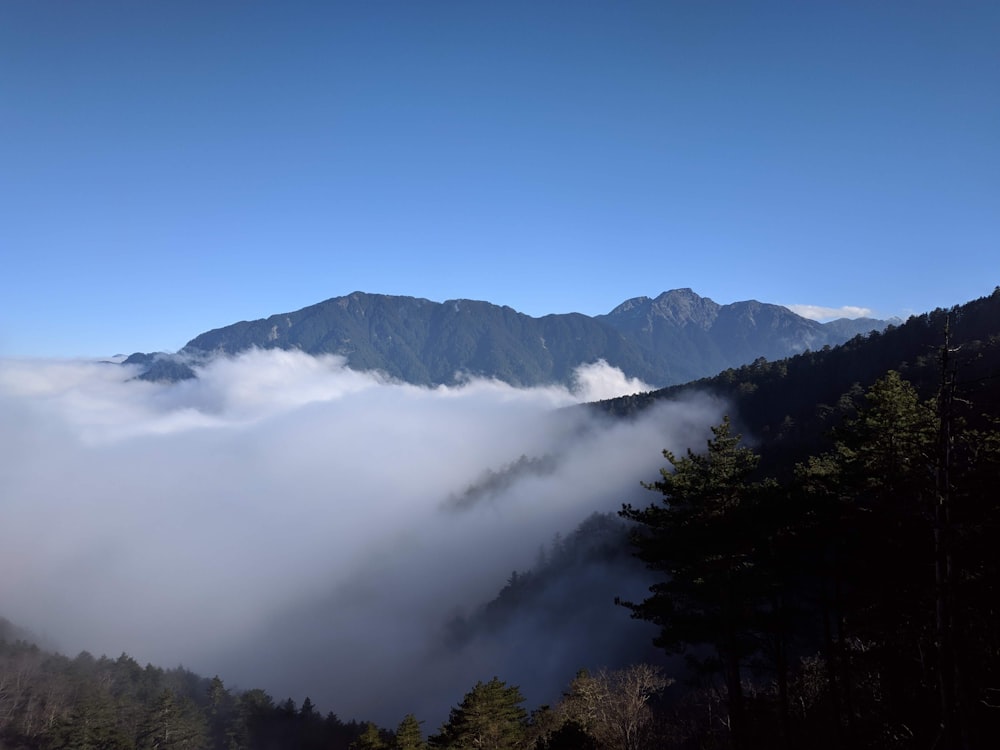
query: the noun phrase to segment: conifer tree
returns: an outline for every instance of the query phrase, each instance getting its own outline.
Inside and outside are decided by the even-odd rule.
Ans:
[[[407,714],[401,722],[396,731],[395,744],[395,750],[423,750],[426,746],[421,732],[420,723],[413,714]]]
[[[751,481],[760,459],[749,448],[740,445],[741,436],[733,434],[728,416],[713,430],[704,455],[689,450],[681,459],[666,451],[662,452],[670,465],[661,469],[661,480],[643,486],[662,495],[662,502],[640,509],[625,504],[619,514],[640,524],[633,538],[637,556],[652,570],[664,573],[664,579],[650,587],[651,595],[641,603],[618,602],[632,610],[633,616],[661,626],[655,644],[671,653],[687,652],[691,658],[693,646],[710,645],[715,655],[699,662],[708,671],[719,665],[724,676],[734,748],[744,748],[746,740],[742,671],[744,662],[758,647],[755,630],[760,621],[759,586],[754,534],[749,533],[754,505],[765,485]]]
[[[108,696],[90,687],[81,695],[75,707],[64,720],[56,724],[49,745],[54,750],[123,750],[133,746],[129,739],[119,728],[115,713],[115,706]],[[0,748],[4,745],[0,739]]]
[[[203,718],[189,701],[178,698],[172,691],[164,689],[151,708],[140,736],[139,748],[151,750],[196,750],[206,745],[206,734]]]
[[[853,397],[854,411],[834,433],[834,449],[799,467],[799,487],[814,519],[810,529],[802,529],[811,542],[818,567],[819,614],[822,625],[833,733],[846,732],[845,742],[852,743],[857,736],[900,726],[921,731],[905,713],[929,718],[931,711],[911,712],[917,698],[913,687],[932,676],[920,669],[921,660],[911,656],[929,648],[925,635],[929,615],[928,578],[924,573],[934,568],[929,498],[933,491],[933,410],[920,400],[917,390],[897,372],[889,371],[866,391]]]
[[[509,686],[495,677],[486,683],[479,681],[458,706],[451,710],[448,721],[437,735],[430,738],[430,746],[449,750],[463,750],[467,748],[475,748],[483,750],[512,750],[523,746],[526,732],[527,714],[522,705],[524,698],[517,686]]]
[[[382,737],[377,725],[369,721],[365,727],[364,731],[352,745],[353,750],[385,750],[388,746]]]

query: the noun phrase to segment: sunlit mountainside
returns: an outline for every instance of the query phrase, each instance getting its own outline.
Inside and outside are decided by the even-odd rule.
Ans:
[[[607,314],[593,317],[575,313],[530,317],[505,306],[465,299],[440,303],[413,297],[353,293],[295,311],[235,324],[199,334],[174,355],[135,354],[127,362],[144,365],[147,380],[173,380],[194,375],[190,367],[218,353],[235,354],[251,348],[300,350],[310,354],[335,354],[345,356],[349,368],[378,371],[413,384],[447,384],[468,376],[495,378],[519,386],[569,382],[577,366],[600,359],[655,387],[682,383],[763,357],[773,359],[844,342],[857,334],[884,328],[888,321],[870,319],[838,320],[823,324],[801,317],[782,306],[751,301],[720,305],[687,289],[676,289],[654,298],[640,297],[626,301]]]

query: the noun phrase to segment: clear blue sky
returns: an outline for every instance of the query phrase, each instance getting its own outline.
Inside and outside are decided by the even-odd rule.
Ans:
[[[297,308],[356,290],[427,297],[488,299],[536,316],[556,312],[604,313],[628,298],[686,286],[721,303],[752,298],[775,303],[865,307],[882,316],[919,312],[988,294],[1000,278],[1000,2],[775,2],[407,1],[3,0],[0,9],[0,355],[95,355],[177,349],[202,330]]]

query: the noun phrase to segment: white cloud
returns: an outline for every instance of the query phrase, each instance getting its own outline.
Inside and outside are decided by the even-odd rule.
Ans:
[[[340,359],[277,351],[258,351],[209,363],[195,380],[166,385],[129,379],[135,372],[118,366],[71,361],[0,361],[0,495],[5,502],[0,534],[0,615],[47,635],[68,652],[129,653],[141,661],[185,667],[284,695],[297,691],[341,715],[380,718],[378,711],[401,710],[406,678],[432,672],[428,647],[449,614],[494,596],[512,570],[530,567],[539,547],[595,510],[613,511],[636,494],[640,480],[652,480],[662,462],[661,450],[700,445],[722,407],[708,402],[666,405],[646,419],[606,424],[589,422],[584,410],[562,409],[584,398],[612,395],[615,388],[648,389],[602,363],[580,368],[575,393],[559,387],[520,389],[496,381],[474,380],[452,388],[421,388],[346,369]],[[520,478],[489,503],[458,513],[443,501],[483,475],[523,456],[557,456],[553,474]],[[478,679],[502,673],[506,666],[457,658],[433,678],[440,692],[425,696],[444,710]]]
[[[574,373],[573,384],[573,394],[583,401],[589,402],[613,398],[619,396],[651,391],[655,388],[637,378],[627,378],[621,370],[608,364],[604,359],[600,359],[595,362],[579,366]]]
[[[841,318],[847,318],[852,319],[873,316],[873,311],[869,308],[854,306],[844,306],[836,308],[813,305],[805,305],[799,304],[785,306],[791,311],[803,317],[821,322]]]

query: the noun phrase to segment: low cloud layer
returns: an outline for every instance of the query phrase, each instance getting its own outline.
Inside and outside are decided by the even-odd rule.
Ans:
[[[843,306],[838,308],[799,304],[785,306],[796,314],[809,319],[823,322],[836,319],[845,318],[852,319],[868,317],[872,317],[873,311],[869,308],[854,306]]]
[[[495,596],[512,570],[525,570],[556,532],[566,533],[593,511],[615,511],[623,501],[646,501],[638,482],[655,478],[663,450],[701,445],[722,407],[709,401],[665,405],[639,421],[604,423],[571,406],[579,402],[647,388],[601,362],[579,369],[574,392],[560,387],[517,389],[496,381],[474,380],[455,387],[421,388],[346,369],[341,359],[281,351],[255,351],[204,366],[198,379],[167,385],[127,379],[132,372],[118,365],[65,361],[0,361],[0,494],[4,500],[4,522],[0,527],[0,615],[34,630],[71,655],[82,649],[189,669],[299,700],[308,694],[321,709],[393,724],[407,711],[447,710],[477,679],[535,679],[540,668],[556,686],[568,680],[564,665],[517,664],[509,642],[464,653],[441,653],[441,634],[448,620]],[[453,499],[489,473],[516,464],[522,458],[546,457],[546,471],[525,471],[483,501],[457,507]],[[620,611],[622,628],[639,626]]]

